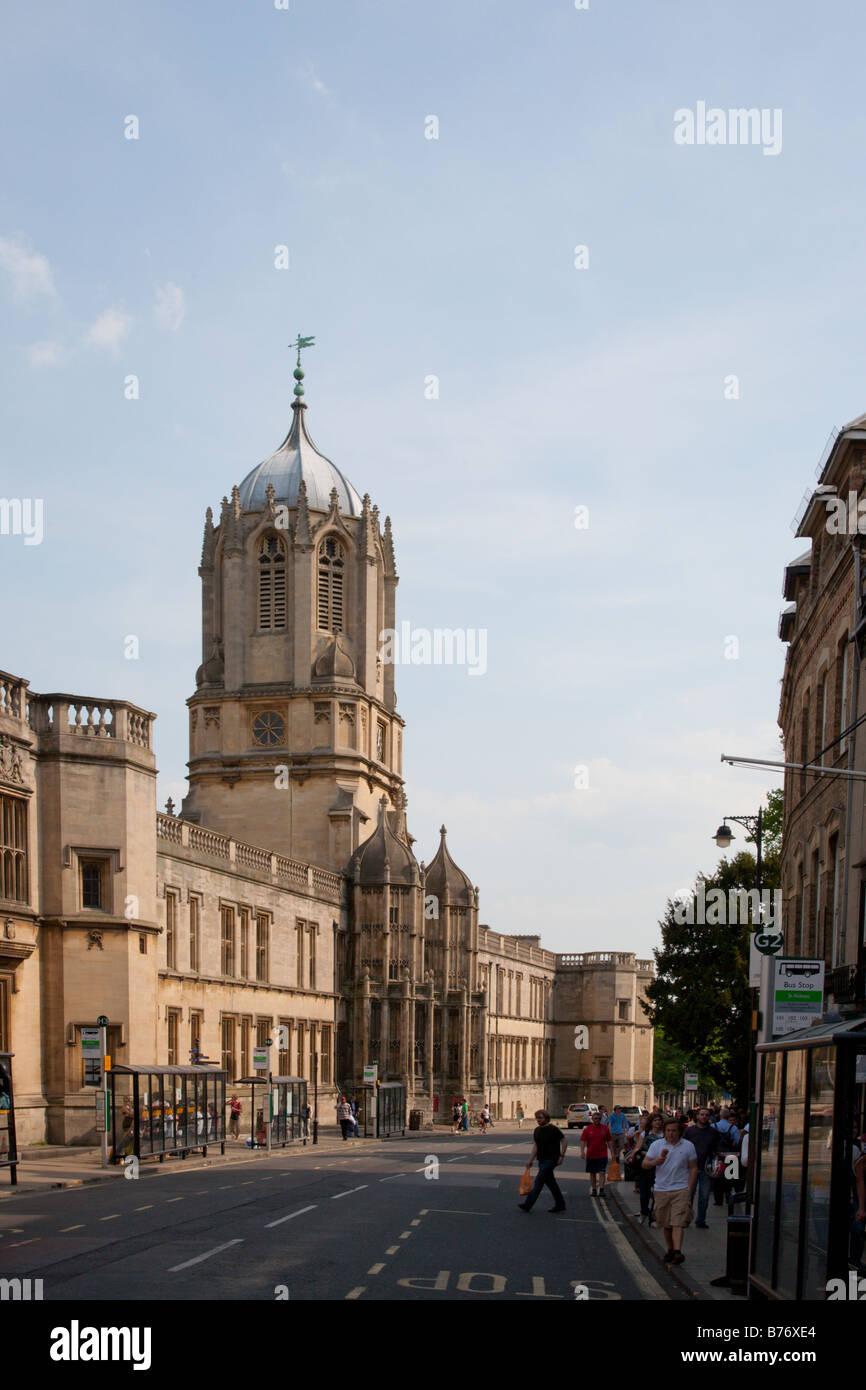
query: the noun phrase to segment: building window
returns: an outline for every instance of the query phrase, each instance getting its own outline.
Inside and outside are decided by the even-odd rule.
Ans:
[[[609,1058],[598,1058],[599,1078],[603,1080],[608,1079]]]
[[[841,737],[848,724],[848,686],[849,646],[847,635],[840,645],[837,663],[840,686],[838,697],[838,704],[840,712],[839,730],[840,742],[836,750],[837,756],[845,752],[847,747],[847,739]]]
[[[202,1042],[204,1027],[204,1018],[203,1013],[196,1011],[190,1011],[190,1063],[195,1064],[200,1056],[203,1055]]]
[[[320,1045],[320,1080],[323,1085],[331,1084],[331,1025],[322,1025],[320,1032],[321,1036]]]
[[[221,1018],[221,1063],[228,1080],[234,1080],[237,1076],[235,1060],[235,1018],[230,1016]]]
[[[191,896],[189,902],[189,968],[193,971],[200,971],[200,899]]]
[[[344,558],[343,546],[335,538],[329,537],[319,546],[318,571],[318,628],[336,633],[343,631]]]
[[[263,630],[285,629],[287,617],[286,588],[286,554],[284,542],[280,537],[270,535],[262,538],[259,545],[259,573],[258,618],[259,628]]]
[[[11,1051],[11,1036],[9,1024],[10,1012],[10,1005],[9,1001],[11,990],[11,980],[9,976],[0,976],[0,1051]]]
[[[259,714],[253,719],[252,730],[253,740],[255,744],[262,746],[272,746],[285,744],[285,721],[279,713],[272,711],[267,711]]]
[[[240,1021],[241,1040],[240,1044],[239,1067],[241,1075],[246,1076],[250,1071],[250,1042],[252,1021],[251,1017],[243,1016]]]
[[[168,969],[176,969],[177,910],[177,896],[174,892],[166,891],[166,961]]]
[[[180,1011],[176,1009],[167,1009],[167,1061],[169,1066],[175,1066],[179,1065],[178,1050],[178,1044],[180,1025]]]
[[[28,902],[27,831],[27,805],[24,799],[4,795],[0,797],[0,896],[8,900],[19,902]]]
[[[257,913],[256,918],[256,980],[264,982],[269,979],[269,919],[266,913]]]
[[[305,923],[298,921],[296,929],[297,976],[297,984],[299,988],[304,988],[304,940],[306,928]]]
[[[629,1018],[629,1001],[624,999],[617,1000],[617,1016],[620,1021],[627,1021]]]
[[[516,977],[515,994],[516,995],[515,1012],[518,1017],[522,1015],[522,975],[518,974]]]
[[[248,909],[240,908],[240,938],[239,961],[239,975],[245,979],[249,978],[249,934],[250,914]]]
[[[386,757],[385,749],[386,745],[386,727],[385,723],[381,721],[377,721],[376,740],[376,760],[384,764]]]
[[[139,950],[141,954],[147,954],[148,948],[147,935],[142,931],[139,935]]]
[[[226,975],[233,975],[235,970],[235,913],[233,907],[223,906],[221,910],[222,938],[222,973]]]
[[[317,929],[316,924],[310,924],[309,929],[309,989],[316,989],[316,951]]]
[[[262,1047],[266,1045],[271,1033],[271,1026],[272,1022],[271,1018],[263,1018],[259,1017],[256,1022],[256,1041],[258,1046]]]
[[[290,1076],[290,1045],[292,1024],[290,1020],[282,1018],[279,1021],[279,1035],[280,1044],[278,1055],[278,1074],[282,1076]]]
[[[83,909],[98,910],[104,910],[105,904],[105,862],[101,860],[82,859],[80,863],[81,887],[81,903]]]

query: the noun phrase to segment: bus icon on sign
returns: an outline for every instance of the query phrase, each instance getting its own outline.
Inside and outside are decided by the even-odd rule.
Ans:
[[[804,977],[811,977],[818,974],[820,970],[820,963],[811,961],[801,961],[784,965],[784,974],[786,978],[790,978],[799,976]]]

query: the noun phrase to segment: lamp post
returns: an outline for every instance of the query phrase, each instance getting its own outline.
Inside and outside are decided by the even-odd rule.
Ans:
[[[760,928],[763,905],[761,900],[763,863],[762,856],[763,808],[759,808],[757,815],[737,816],[727,816],[713,837],[718,847],[724,850],[729,847],[733,839],[733,834],[727,822],[732,821],[743,826],[753,836],[756,847],[756,886],[758,897],[758,915]],[[751,1015],[749,1037],[749,1128],[752,1138],[749,1146],[750,1156],[748,1167],[748,1195],[750,1204],[752,1197],[752,1172],[751,1153],[754,1146],[758,1104],[757,1087],[757,1061],[756,1046],[758,1027],[758,1011],[756,1005],[754,988],[750,988],[751,1002]],[[769,1000],[759,998],[758,1003],[768,1007]]]

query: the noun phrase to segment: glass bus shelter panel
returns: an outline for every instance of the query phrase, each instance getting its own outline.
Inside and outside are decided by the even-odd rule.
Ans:
[[[128,1074],[110,1072],[111,1097],[110,1134],[112,1153],[119,1159],[133,1153],[135,1137],[134,1132],[135,1107],[134,1102],[134,1083],[138,1079]]]
[[[0,1053],[0,1166],[11,1166],[11,1181],[15,1183],[18,1160],[15,1127],[14,1099],[12,1079],[12,1053]]]
[[[800,1209],[806,1176],[803,1170],[803,1157],[806,1078],[809,1056],[806,1048],[788,1051],[784,1100],[779,1228],[779,1246],[776,1287],[779,1296],[793,1300],[797,1295],[796,1291],[800,1238]]]
[[[777,1175],[779,1145],[782,1062],[783,1055],[780,1051],[764,1054],[763,1104],[760,1140],[760,1173],[758,1195],[758,1225],[761,1239],[756,1240],[755,1275],[769,1286],[772,1282],[773,1250],[775,1242],[776,1217]]]
[[[805,1207],[805,1238],[803,1250],[803,1283],[802,1298],[808,1300],[822,1300],[826,1292],[826,1269],[830,1230],[830,1200],[833,1132],[833,1112],[836,1074],[836,1047],[828,1046],[813,1049],[808,1058],[811,1073],[808,1115],[806,1170],[803,1175]]]

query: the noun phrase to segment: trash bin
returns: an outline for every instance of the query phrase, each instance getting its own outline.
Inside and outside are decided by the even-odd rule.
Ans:
[[[410,1131],[420,1131],[423,1114],[422,1110],[414,1110],[410,1111],[409,1124]]]
[[[730,1288],[733,1293],[743,1295],[747,1294],[751,1217],[748,1211],[736,1212],[736,1203],[748,1201],[748,1194],[744,1192],[730,1194],[728,1207],[726,1253],[726,1275],[710,1281],[713,1286]]]

